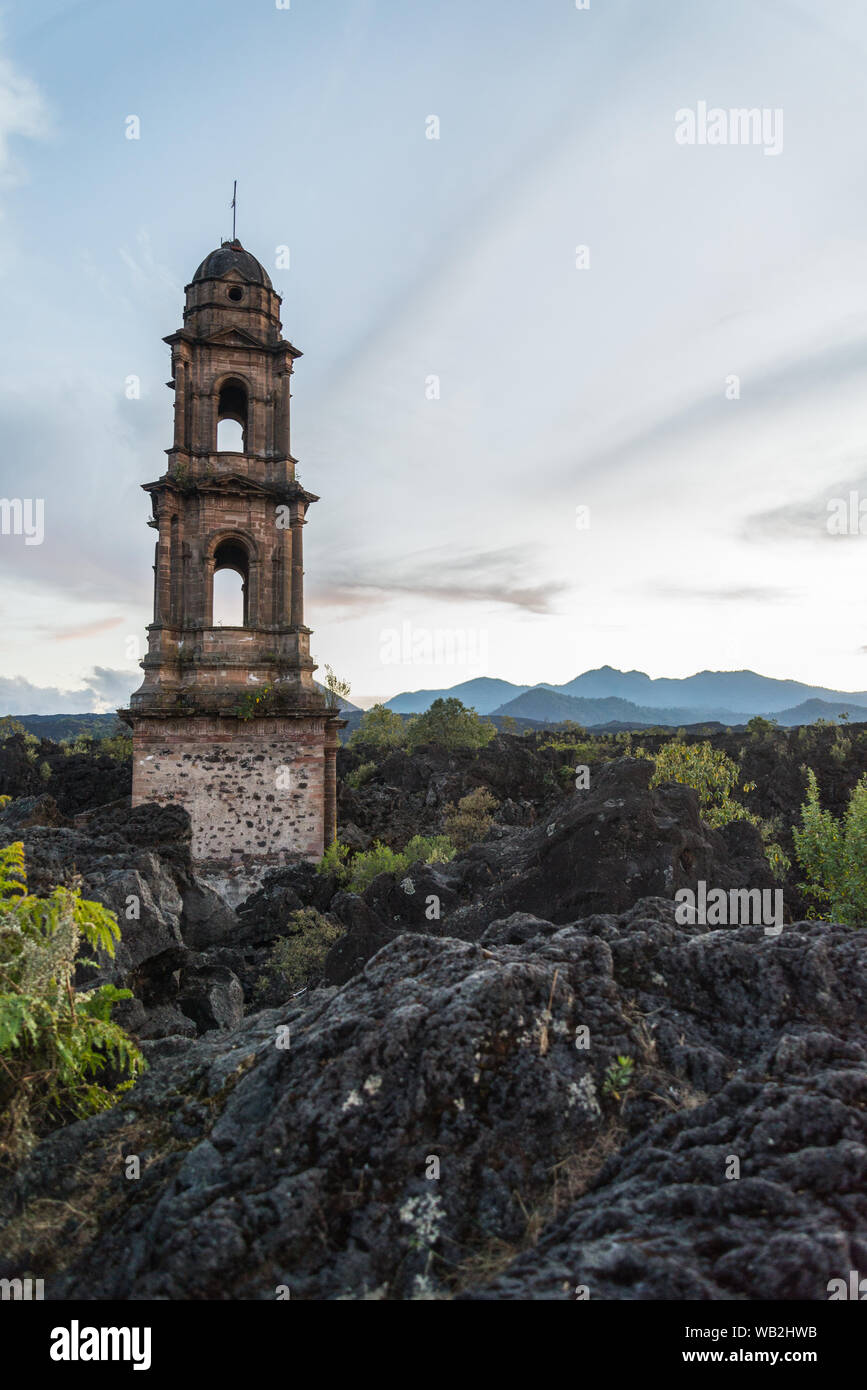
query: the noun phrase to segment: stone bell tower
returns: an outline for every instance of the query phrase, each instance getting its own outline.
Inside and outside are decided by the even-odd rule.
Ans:
[[[202,873],[228,879],[299,858],[317,859],[336,834],[336,753],[340,715],[315,685],[303,607],[303,532],[308,506],[319,499],[298,483],[290,447],[290,378],[300,352],[282,337],[278,297],[263,266],[234,239],[205,257],[187,288],[183,327],[164,340],[171,346],[175,436],[164,475],[143,487],[151,496],[156,542],[153,622],[149,628],[144,681],[121,716],[133,729],[133,803],[177,801],[189,810],[193,827],[192,853]],[[236,572],[243,586],[243,617],[239,626],[214,625],[214,576],[223,569]],[[218,450],[218,426],[229,419],[243,432],[232,453]]]

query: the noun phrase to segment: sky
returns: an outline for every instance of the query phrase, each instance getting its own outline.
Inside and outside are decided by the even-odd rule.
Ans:
[[[315,660],[331,665],[361,701],[491,674],[520,683],[561,682],[604,664],[658,676],[743,668],[848,690],[867,689],[867,540],[857,518],[867,491],[867,11],[860,0],[590,0],[320,0],[147,0],[53,0],[0,5],[0,497],[44,504],[41,544],[0,515],[0,713],[113,710],[138,684],[152,597],[153,539],[144,484],[163,473],[173,430],[167,335],[181,325],[184,287],[205,255],[231,234],[231,184],[238,179],[238,237],[266,266],[283,301],[284,334],[303,352],[294,375],[292,445],[303,484],[319,496],[305,528],[306,612]],[[743,107],[766,114],[748,141],[727,113]],[[842,500],[855,519],[843,535],[828,527]]]

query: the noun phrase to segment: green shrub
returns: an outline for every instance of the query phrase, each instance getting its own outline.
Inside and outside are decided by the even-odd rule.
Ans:
[[[347,785],[355,790],[359,789],[369,781],[376,771],[376,764],[372,761],[368,761],[361,764],[347,775],[345,779]]]
[[[478,787],[460,799],[456,805],[449,803],[445,809],[445,829],[449,839],[458,850],[463,850],[485,838],[493,822],[493,813],[498,803],[491,793],[485,787]]]
[[[650,782],[651,788],[670,782],[675,782],[692,787],[698,794],[701,816],[710,826],[719,827],[737,820],[746,820],[758,826],[760,820],[731,795],[734,790],[748,792],[754,789],[755,783],[745,783],[739,788],[740,768],[723,750],[714,749],[709,742],[690,744],[674,741],[663,744],[656,753],[650,754],[644,749],[637,750],[639,756],[649,757],[655,762],[655,771]]]
[[[419,861],[427,863],[440,863],[447,862],[455,856],[456,850],[455,846],[447,835],[440,835],[428,836],[416,835],[410,840],[400,855],[406,861],[402,868],[408,867],[411,863]]]
[[[145,1065],[141,1054],[124,1031],[110,1019],[113,1003],[133,996],[109,984],[81,992],[72,986],[81,940],[113,957],[120,931],[114,914],[98,903],[82,900],[78,891],[56,886],[44,899],[27,892],[23,843],[17,842],[0,850],[0,1156],[17,1158],[31,1146],[42,1128],[109,1108],[131,1086]],[[103,1085],[98,1078],[110,1066],[121,1079],[114,1085]]]
[[[326,956],[331,948],[345,932],[345,928],[321,914],[313,907],[304,907],[291,913],[287,922],[287,935],[281,937],[273,947],[263,972],[256,983],[257,992],[264,993],[279,985],[289,991],[300,989],[321,975]]]
[[[449,751],[456,751],[460,749],[478,749],[487,745],[496,735],[496,728],[491,722],[482,720],[474,709],[465,707],[461,701],[454,697],[436,699],[426,712],[413,718],[407,727],[407,746],[411,752],[426,744],[432,744]]]
[[[317,872],[323,875],[334,875],[340,883],[345,883],[348,877],[348,871],[346,863],[350,853],[349,847],[335,839],[327,848],[317,866]]]
[[[399,714],[378,703],[365,712],[357,729],[353,732],[348,741],[348,746],[356,747],[363,745],[383,749],[391,749],[401,747],[406,743],[406,732],[407,726]]]
[[[404,850],[396,851],[376,840],[368,851],[355,853],[349,860],[349,847],[334,841],[316,867],[320,873],[335,874],[340,884],[349,892],[361,894],[380,873],[403,873],[411,863],[419,861],[430,863],[445,862],[455,856],[455,848],[446,836],[426,836],[417,835],[410,840]]]
[[[258,716],[266,714],[271,708],[274,702],[274,688],[269,685],[263,685],[255,689],[247,691],[243,694],[236,707],[236,713],[239,720],[247,722]]]
[[[404,869],[408,861],[401,855],[379,841],[375,841],[370,849],[355,855],[352,860],[349,869],[348,891],[361,894],[380,873],[398,873]]]
[[[817,779],[813,769],[807,769],[807,798],[801,809],[801,827],[792,827],[797,860],[808,881],[799,886],[811,897],[825,906],[824,918],[852,926],[867,925],[867,774],[862,776],[852,792],[845,813],[840,821],[821,807]]]
[[[630,755],[632,750],[632,734],[628,731],[619,731],[612,735],[601,734],[597,735],[590,734],[580,725],[571,721],[563,721],[552,735],[540,744],[540,751],[550,749],[564,756],[567,762],[557,771],[567,782],[575,778],[575,765],[586,765]]]
[[[618,1055],[615,1061],[609,1064],[604,1075],[602,1090],[602,1094],[620,1100],[622,1092],[627,1089],[633,1080],[634,1064],[634,1059],[627,1055]]]

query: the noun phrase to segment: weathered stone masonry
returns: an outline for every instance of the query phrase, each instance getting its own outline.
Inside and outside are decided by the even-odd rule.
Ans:
[[[167,472],[144,488],[151,494],[156,542],[154,572],[154,620],[149,629],[144,682],[121,715],[133,728],[133,803],[177,801],[189,809],[193,826],[193,856],[203,872],[222,873],[319,857],[336,834],[336,757],[339,716],[315,685],[303,608],[303,528],[308,507],[318,499],[297,481],[290,446],[290,379],[299,351],[281,337],[280,302],[263,267],[235,241],[208,255],[187,287],[183,328],[171,335],[175,425]],[[213,580],[219,570],[233,569],[243,580],[243,626],[213,626]],[[234,419],[243,431],[242,451],[219,452],[216,441],[219,422]]]

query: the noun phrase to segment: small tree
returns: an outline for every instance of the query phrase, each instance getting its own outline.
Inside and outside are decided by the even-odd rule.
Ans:
[[[690,744],[673,741],[665,744],[652,756],[641,748],[638,755],[652,758],[656,767],[649,786],[654,787],[669,782],[677,782],[691,787],[697,792],[702,818],[711,826],[718,827],[737,820],[746,820],[758,825],[758,818],[732,796],[734,790],[748,792],[754,789],[754,783],[745,783],[739,788],[740,768],[723,750],[714,749],[710,743]]]
[[[770,719],[757,715],[749,720],[746,726],[747,733],[754,739],[760,739],[765,737],[774,732],[778,729],[778,722],[775,717]]]
[[[401,747],[406,743],[406,726],[400,715],[381,704],[376,704],[364,713],[357,729],[353,732],[348,741],[349,746],[357,747],[364,745],[386,750]]]
[[[338,678],[330,665],[326,664],[324,668],[325,672],[325,687],[326,703],[329,708],[336,708],[340,706],[340,701],[348,699],[351,687],[349,682]]]
[[[461,749],[478,749],[487,745],[496,736],[496,727],[489,722],[481,720],[475,709],[465,707],[461,701],[455,697],[435,699],[427,711],[411,721],[407,730],[407,745],[411,752],[425,744],[433,744],[450,751]]]
[[[343,926],[308,906],[296,910],[289,914],[286,932],[273,946],[262,973],[256,982],[256,990],[260,996],[272,992],[297,990],[319,979],[329,950],[346,933]]]
[[[792,830],[797,860],[809,880],[800,886],[808,895],[825,905],[826,919],[852,926],[867,926],[867,774],[862,776],[852,792],[842,820],[837,820],[830,811],[821,809],[817,779],[814,770],[807,769],[807,798],[801,809],[802,826]]]

